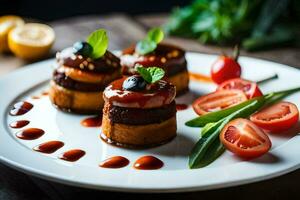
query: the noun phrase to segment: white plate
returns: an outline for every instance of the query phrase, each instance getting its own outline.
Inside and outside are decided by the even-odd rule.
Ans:
[[[200,129],[185,127],[184,122],[195,116],[191,108],[177,113],[178,130],[178,137],[171,142],[163,146],[146,150],[131,150],[118,148],[108,145],[99,139],[100,128],[86,128],[81,126],[80,121],[86,116],[67,114],[59,111],[52,107],[47,97],[38,100],[30,99],[32,95],[39,94],[47,88],[48,81],[51,77],[54,59],[30,65],[0,78],[0,157],[1,161],[13,167],[26,173],[50,180],[83,187],[99,189],[139,192],[172,192],[202,190],[238,185],[270,178],[283,174],[296,169],[300,166],[300,139],[299,135],[284,134],[287,136],[271,135],[273,146],[270,153],[258,159],[250,161],[243,161],[227,152],[209,166],[201,169],[190,170],[187,165],[188,155],[193,145],[199,138]],[[252,80],[259,80],[278,72],[280,78],[262,86],[263,92],[275,91],[300,86],[300,71],[287,66],[275,63],[251,58],[241,57],[240,62],[243,67],[243,77]],[[27,128],[32,127],[42,128],[46,133],[37,140],[28,141],[15,138],[16,129],[9,128],[8,123],[19,119],[27,119],[31,121]],[[217,56],[192,53],[188,53],[187,57],[190,71],[208,74],[211,65]],[[143,171],[134,169],[132,165],[138,157],[151,154],[159,158],[165,163],[164,167],[158,170]],[[113,155],[119,155],[127,157],[131,162],[127,167],[119,169],[104,169],[97,166],[101,161]],[[66,145],[53,154],[47,155],[33,151],[32,147],[49,140],[62,140]],[[181,98],[177,102],[190,102],[196,94],[206,93],[215,89],[214,85],[205,83],[191,82],[190,87],[192,92]],[[34,104],[34,108],[24,115],[15,117],[9,116],[8,111],[16,100],[28,100]],[[76,162],[67,162],[57,158],[61,153],[72,148],[80,148],[86,151],[86,155]],[[287,99],[299,105],[300,93],[291,96]]]

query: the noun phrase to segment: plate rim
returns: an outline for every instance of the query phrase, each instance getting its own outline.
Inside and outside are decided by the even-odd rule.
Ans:
[[[287,169],[270,173],[266,176],[262,175],[257,177],[251,177],[241,180],[237,179],[230,182],[219,182],[217,185],[216,183],[209,185],[203,186],[195,186],[188,185],[184,187],[182,186],[169,188],[167,187],[162,188],[156,187],[151,188],[135,187],[129,186],[123,187],[120,185],[117,186],[107,185],[92,184],[69,180],[69,179],[62,177],[58,177],[57,174],[52,174],[27,166],[25,166],[19,163],[7,158],[0,153],[0,161],[6,165],[30,175],[56,182],[76,186],[95,189],[107,190],[112,191],[135,192],[178,192],[197,191],[204,190],[215,189],[251,183],[276,177],[298,169],[300,166],[300,159],[298,163],[290,163],[290,165]],[[54,59],[49,59],[47,60],[24,66],[22,69],[18,69],[5,75],[0,77],[0,90],[1,88],[1,83],[2,83],[11,77],[19,75],[28,71],[35,70],[35,68],[40,68],[44,64],[50,63],[54,61]],[[245,59],[257,60],[255,61],[270,63],[279,67],[283,67],[295,70],[299,73],[299,70],[293,67],[278,63],[261,59],[242,56],[241,59]],[[6,119],[5,114],[7,106],[4,105],[5,109],[0,109],[0,115],[1,124],[0,129],[7,131],[3,122]],[[194,55],[192,54],[207,56],[218,56],[213,54],[207,54],[192,52],[187,52],[187,55]],[[298,140],[300,141],[299,136],[297,140],[293,138],[293,141]],[[239,164],[244,162],[240,162]],[[1,147],[1,141],[0,144]]]

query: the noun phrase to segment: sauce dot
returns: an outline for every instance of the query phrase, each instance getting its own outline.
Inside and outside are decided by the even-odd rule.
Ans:
[[[100,163],[100,165],[98,166],[105,168],[121,168],[127,166],[129,164],[129,160],[127,158],[120,156],[116,156],[109,158]]]
[[[102,123],[102,116],[97,116],[95,117],[91,117],[84,119],[81,121],[81,125],[87,127],[101,127]]]
[[[27,128],[29,129],[25,129],[20,131],[16,133],[16,137],[20,138],[18,139],[29,140],[33,140],[37,139],[42,136],[45,132],[41,129],[37,128]]]
[[[9,124],[10,127],[13,128],[20,128],[24,127],[30,123],[28,120],[18,120],[20,121],[16,121]]]
[[[73,149],[68,151],[67,151],[62,154],[59,158],[66,161],[73,162],[77,161],[78,160],[86,154],[85,151],[78,149]]]
[[[134,163],[134,167],[135,169],[144,170],[151,170],[160,169],[164,164],[161,160],[153,156],[144,156],[142,157],[141,157]]]
[[[43,153],[45,153],[49,154],[53,153],[59,149],[64,146],[64,143],[60,141],[48,141],[50,142],[46,142],[39,145],[33,148],[33,150]]]

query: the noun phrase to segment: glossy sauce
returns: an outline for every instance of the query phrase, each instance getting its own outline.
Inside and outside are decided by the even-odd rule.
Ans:
[[[162,102],[161,100],[155,101],[156,103],[161,104],[168,104],[172,102],[175,97],[176,94],[175,87],[169,83],[165,81],[161,80],[152,85],[150,89],[149,90],[139,91],[137,92],[133,91],[129,91],[123,90],[122,86],[124,81],[127,77],[123,77],[122,79],[117,80],[112,83],[105,89],[104,94],[104,98],[110,102],[115,102],[127,104],[137,103],[140,108],[146,107],[147,102],[151,100],[153,105],[153,100],[154,98],[158,99],[162,99]],[[161,106],[163,105],[157,105],[157,107]]]
[[[116,68],[120,68],[121,67],[119,63],[120,63],[119,58],[115,56],[115,55],[108,51],[106,51],[104,55],[101,57],[97,59],[91,59],[82,55],[76,54],[73,52],[73,48],[67,48],[62,51],[57,53],[56,56],[58,64],[62,66],[66,66],[75,68],[87,71],[87,70],[93,72],[108,72],[112,71]],[[89,68],[88,65],[90,64],[94,66],[93,68]]]
[[[211,83],[213,82],[211,78],[208,76],[198,73],[193,73],[189,72],[189,78],[192,80],[200,82],[207,82]]]
[[[49,94],[49,92],[47,91],[45,91],[40,94],[44,96],[50,95]]]
[[[45,153],[49,154],[53,153],[59,149],[64,146],[64,143],[60,141],[48,141],[50,142],[46,142],[39,145],[33,148],[33,150],[43,153]]]
[[[33,96],[30,98],[35,99],[40,99],[42,97],[38,96]]]
[[[16,135],[19,139],[28,140],[33,140],[37,139],[42,136],[45,132],[41,129],[35,128],[29,128],[22,130],[16,133]]]
[[[144,156],[142,157],[141,157],[134,163],[134,167],[135,169],[144,170],[151,170],[160,169],[164,164],[161,160],[153,156]]]
[[[91,117],[84,119],[81,121],[81,125],[87,127],[101,127],[102,123],[102,116],[97,116],[95,117]]]
[[[145,67],[149,67],[156,66],[163,68],[167,75],[173,73],[171,74],[175,74],[177,69],[186,69],[186,63],[185,54],[184,50],[176,46],[168,44],[160,43],[155,50],[150,53],[146,55],[139,55],[135,50],[135,45],[123,50],[121,58],[120,56],[121,62],[122,67],[123,65],[123,74],[130,74],[134,73],[134,67],[137,63]]]
[[[66,161],[73,162],[77,161],[78,160],[85,155],[85,151],[78,149],[73,149],[68,151],[67,151],[62,154],[59,158]]]
[[[10,127],[13,128],[20,128],[24,127],[30,123],[28,120],[18,120],[20,121],[16,121],[9,124]]]
[[[105,168],[121,168],[127,166],[129,164],[129,160],[127,158],[120,156],[116,156],[109,158],[100,163],[100,165],[98,166]]]
[[[179,111],[184,110],[188,108],[188,105],[184,104],[176,104],[176,110]]]
[[[33,104],[30,103],[25,101],[21,101],[21,102],[16,103],[10,111],[10,115],[15,116],[22,115],[26,113],[32,109],[33,108]]]

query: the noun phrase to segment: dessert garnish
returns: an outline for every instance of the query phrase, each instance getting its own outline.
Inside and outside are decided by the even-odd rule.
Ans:
[[[176,92],[178,96],[188,91],[189,79],[187,68],[187,61],[185,55],[185,51],[181,48],[175,45],[164,43],[161,42],[163,38],[164,34],[162,30],[158,28],[155,28],[150,30],[145,39],[138,42],[138,43],[127,48],[122,51],[122,55],[120,57],[122,69],[122,74],[126,76],[136,74],[136,65],[141,65],[145,68],[155,66],[161,68],[165,71],[165,76],[172,84],[176,86]]]
[[[73,47],[74,53],[79,54],[84,56],[89,57],[93,59],[97,59],[103,56],[107,50],[109,41],[107,35],[106,30],[102,29],[98,29],[90,34],[87,39],[87,41],[81,41],[74,43]]]
[[[129,77],[124,77],[113,82],[104,89],[103,96],[105,102],[103,110],[103,114],[101,139],[110,144],[126,148],[147,148],[161,145],[170,141],[176,137],[177,124],[176,123],[176,102],[175,104],[176,89],[173,84],[163,79],[165,74],[163,69],[156,67],[151,67],[145,68],[140,66],[136,66],[136,70],[138,74],[133,75]]]
[[[120,59],[108,50],[108,38],[104,29],[100,29],[91,33],[88,37],[86,41],[80,41],[75,43],[73,47],[67,48],[56,54],[56,68],[54,71],[52,79],[50,82],[51,86],[49,92],[49,97],[52,103],[58,108],[64,111],[89,114],[97,114],[102,110],[104,103],[102,96],[102,92],[107,85],[113,81],[121,77],[121,70]]]
[[[147,34],[145,38],[137,43],[135,50],[138,53],[142,55],[145,55],[155,50],[158,44],[163,40],[164,36],[164,32],[159,28],[152,28]]]
[[[145,68],[140,65],[136,66],[136,71],[140,74],[138,75],[134,75],[127,78],[123,83],[123,90],[136,91],[145,89],[146,85],[148,84],[152,84],[158,81],[162,78],[164,77],[165,73],[163,69],[156,67],[151,67]]]

